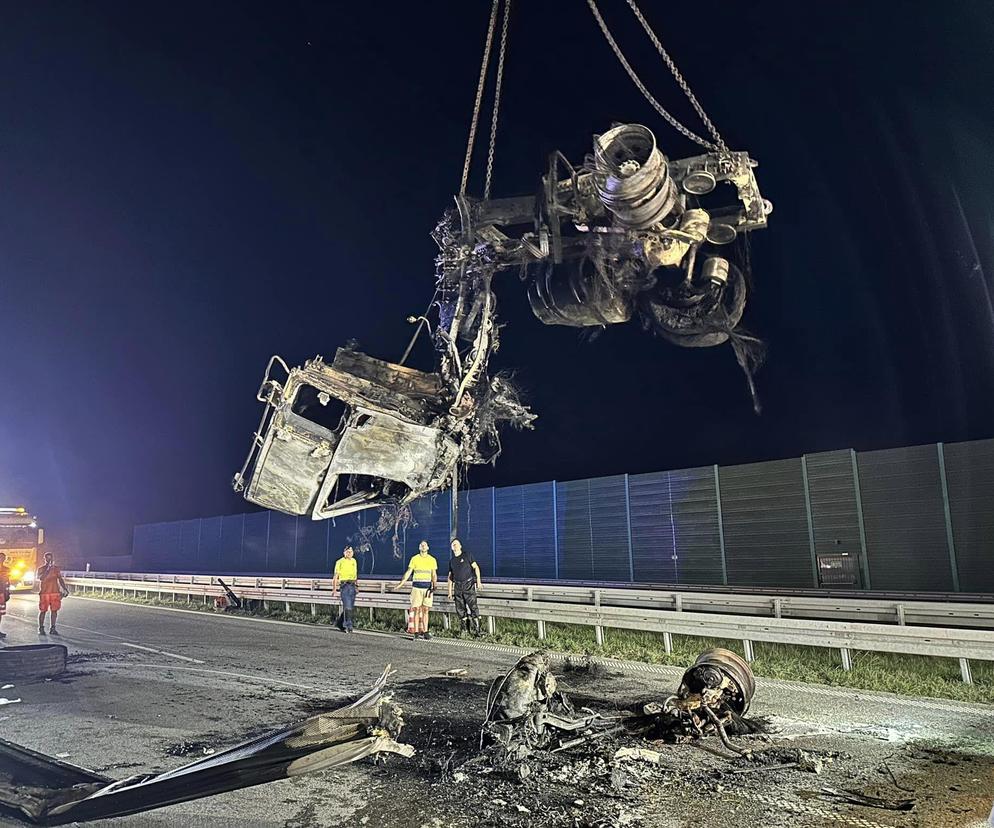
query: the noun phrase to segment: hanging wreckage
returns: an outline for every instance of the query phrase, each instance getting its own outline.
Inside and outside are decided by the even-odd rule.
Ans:
[[[661,151],[651,130],[639,124],[619,124],[594,138],[592,153],[578,164],[555,152],[536,195],[491,199],[492,166],[511,0],[504,1],[486,178],[482,198],[467,196],[467,181],[500,2],[493,3],[459,194],[432,233],[440,251],[436,260],[436,290],[425,315],[408,319],[419,327],[399,365],[379,360],[348,347],[339,350],[330,365],[320,357],[292,369],[276,356],[271,359],[257,398],[266,406],[250,452],[233,486],[254,504],[319,520],[373,507],[394,507],[454,484],[465,466],[493,462],[500,450],[499,431],[506,424],[529,428],[534,416],[519,399],[508,376],[489,372],[489,360],[498,346],[494,277],[510,269],[523,274],[532,311],[543,324],[595,329],[639,318],[645,328],[682,347],[708,347],[730,342],[756,400],[752,377],[762,358],[762,343],[739,328],[746,301],[747,233],[765,227],[772,205],[761,196],[749,154],[729,149],[632,0],[627,1],[713,138],[705,140],[682,125],[652,97],[625,59],[593,0],[587,1],[601,29],[625,70],[664,120],[707,151],[691,157],[670,160]],[[404,366],[419,332],[429,329],[439,358],[433,373]],[[288,375],[282,383],[270,376],[277,362]]]

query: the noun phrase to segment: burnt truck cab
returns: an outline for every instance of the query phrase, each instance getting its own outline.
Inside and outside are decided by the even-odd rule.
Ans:
[[[407,503],[424,493],[445,486],[453,475],[460,449],[445,427],[449,404],[441,376],[382,361],[348,348],[340,348],[330,365],[319,356],[292,370],[279,356],[270,359],[257,398],[266,406],[244,467],[234,478],[233,485],[248,501],[264,507],[319,520],[378,506]],[[282,384],[270,376],[277,363],[288,375]]]

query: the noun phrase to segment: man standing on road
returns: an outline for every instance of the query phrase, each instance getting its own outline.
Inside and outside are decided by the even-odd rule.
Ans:
[[[341,629],[347,633],[353,633],[353,619],[356,597],[358,572],[353,547],[347,545],[343,551],[343,557],[339,558],[335,564],[333,578],[333,599],[340,588],[343,612]]]
[[[0,622],[2,622],[3,617],[6,613],[6,605],[9,600],[9,568],[5,565],[6,557],[4,553],[0,552]],[[0,631],[0,640],[6,638],[6,634]]]
[[[477,591],[482,588],[481,573],[478,565],[471,555],[463,551],[461,543],[458,539],[453,539],[451,543],[452,556],[449,561],[448,576],[448,597],[452,601],[454,591],[456,612],[461,622],[461,630],[472,633],[475,637],[480,635],[479,611],[477,601]]]
[[[61,569],[54,564],[54,557],[52,553],[45,553],[45,565],[38,569],[36,579],[40,586],[39,615],[39,634],[43,636],[46,632],[44,625],[46,612],[51,611],[51,624],[49,632],[53,635],[59,635],[56,627],[56,623],[62,599],[69,595],[69,589],[62,575]]]
[[[392,589],[395,591],[402,588],[410,577],[412,581],[412,589],[410,595],[410,603],[415,615],[414,638],[427,640],[431,637],[428,631],[429,614],[433,599],[433,592],[437,585],[437,561],[429,553],[429,544],[423,540],[419,545],[419,552],[412,557],[401,582]]]

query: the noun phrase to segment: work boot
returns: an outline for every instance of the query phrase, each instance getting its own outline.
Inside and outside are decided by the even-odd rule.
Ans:
[[[427,632],[422,633],[422,639],[424,640],[428,640],[432,638],[432,637],[429,632],[425,631]]]
[[[477,617],[473,617],[471,620],[472,634],[476,637],[480,637],[481,633],[480,626],[480,619]]]
[[[6,633],[0,632],[0,640],[7,638]]]
[[[46,631],[44,627],[40,625],[38,632],[39,635],[45,635]]]
[[[55,627],[51,627],[49,631],[49,634],[58,636],[60,634]]]

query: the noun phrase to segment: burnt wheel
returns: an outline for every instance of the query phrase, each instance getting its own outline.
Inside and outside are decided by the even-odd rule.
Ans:
[[[730,263],[727,284],[720,288],[699,289],[681,284],[670,286],[663,285],[647,294],[642,303],[642,313],[649,327],[669,342],[684,347],[710,347],[724,343],[729,339],[729,333],[741,321],[747,297],[747,287],[745,277],[739,268]]]

